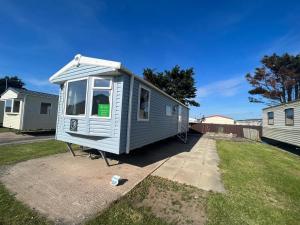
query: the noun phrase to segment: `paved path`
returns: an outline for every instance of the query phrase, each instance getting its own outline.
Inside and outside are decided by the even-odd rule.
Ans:
[[[13,132],[2,132],[4,133],[0,133],[0,146],[4,145],[13,144],[18,144],[31,143],[39,141],[51,140],[54,139],[54,135],[44,135],[38,134],[40,135],[21,134],[17,134]]]
[[[156,170],[153,174],[158,176],[182,183],[194,186],[207,191],[225,192],[225,190],[221,180],[220,172],[218,167],[219,159],[216,149],[216,141],[204,135],[193,147],[190,152],[184,152],[179,154],[172,157]]]

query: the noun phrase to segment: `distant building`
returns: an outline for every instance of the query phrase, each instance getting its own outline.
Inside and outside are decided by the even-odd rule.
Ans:
[[[198,123],[198,119],[194,118],[189,117],[191,118],[189,118],[189,123]]]
[[[255,126],[262,126],[262,119],[245,119],[243,120],[236,120],[236,125],[240,125]]]
[[[24,131],[35,130],[50,130],[55,129],[56,125],[58,99],[57,95],[48,94],[39,92],[16,88],[12,88],[10,87],[2,94],[0,100],[5,101],[3,123],[3,127],[5,127]]]
[[[220,115],[213,115],[211,116],[205,117],[202,122],[202,123],[217,124],[225,124],[234,125],[235,123],[234,119],[231,118],[226,116]]]

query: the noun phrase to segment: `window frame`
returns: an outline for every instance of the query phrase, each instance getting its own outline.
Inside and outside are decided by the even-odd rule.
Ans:
[[[46,102],[41,102],[40,107],[40,115],[51,115],[52,105],[52,103]],[[46,104],[50,105],[50,109],[48,114],[48,112],[46,113],[41,113],[42,105],[42,104]]]
[[[91,77],[92,84],[90,87],[90,97],[89,99],[91,104],[90,105],[90,110],[89,114],[90,118],[101,119],[111,119],[112,117],[112,113],[113,103],[112,99],[113,93],[113,79],[114,78],[105,76],[103,77],[97,77],[93,76],[95,77]],[[94,90],[99,90],[110,91],[109,102],[110,106],[109,117],[103,117],[92,115],[93,105],[93,94]],[[94,84],[95,80],[100,80],[103,79],[110,80],[110,86],[108,87],[94,87]]]
[[[88,92],[89,82],[88,77],[86,77],[82,78],[74,79],[66,81],[66,87],[65,96],[64,111],[64,115],[65,117],[69,117],[70,119],[70,117],[74,118],[72,117],[82,118],[86,117],[87,113],[87,106]],[[69,83],[78,81],[82,81],[80,80],[84,80],[88,81],[86,83],[86,88],[85,105],[85,114],[81,115],[68,115],[66,114],[68,93]]]
[[[173,116],[173,109],[172,105],[170,105],[166,104],[165,111],[166,109],[166,116],[170,117]],[[167,110],[168,106],[170,110],[170,114],[169,115]]]
[[[12,99],[5,99],[5,101],[4,110],[5,114],[11,114],[16,115],[20,114],[21,108],[21,101],[22,100],[18,99],[10,98]],[[17,102],[18,100],[20,104],[19,106],[19,110],[18,112],[14,112],[14,105],[15,99]],[[6,109],[6,102],[9,100],[11,101],[11,108],[10,112],[7,112]]]
[[[267,124],[270,125],[274,125],[274,121],[275,123],[274,118],[275,116],[273,111],[269,111],[268,113],[267,111]],[[273,115],[273,123],[270,123],[269,113],[272,113]]]
[[[284,110],[285,114],[285,126],[294,126],[295,115],[295,111],[294,108],[288,108]],[[293,123],[291,124],[287,124],[287,112],[288,110],[292,110],[293,112]]]
[[[140,84],[139,87],[138,98],[137,113],[137,121],[146,122],[148,122],[150,120],[150,116],[151,102],[151,90],[147,87],[144,85]],[[146,119],[140,118],[140,101],[141,89],[144,89],[149,92],[149,103],[148,107],[149,109],[148,114],[148,118]]]

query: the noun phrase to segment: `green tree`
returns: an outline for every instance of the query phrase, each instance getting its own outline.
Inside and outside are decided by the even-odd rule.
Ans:
[[[0,94],[1,94],[6,90],[6,86],[8,89],[9,87],[20,88],[24,88],[25,84],[19,77],[15,76],[6,76],[2,78],[0,78]]]
[[[270,105],[281,103],[286,103],[300,98],[300,55],[295,56],[287,54],[279,55],[274,54],[270,56],[264,56],[262,60],[261,59],[262,67],[256,68],[253,75],[249,73],[245,76],[247,80],[253,88],[248,93],[256,97],[249,97],[250,102],[261,103],[266,103]]]
[[[157,87],[179,101],[186,105],[199,106],[201,105],[193,99],[196,97],[197,88],[195,87],[194,72],[193,68],[185,69],[187,70],[182,69],[177,65],[170,70],[166,70],[163,72],[157,72],[153,69],[148,68],[144,69],[143,76],[144,74],[144,79],[150,82]]]

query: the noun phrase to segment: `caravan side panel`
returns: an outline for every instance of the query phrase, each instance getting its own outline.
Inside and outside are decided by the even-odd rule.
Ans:
[[[300,146],[300,101],[295,102],[282,105],[268,108],[263,110],[263,137],[290,144],[298,146]],[[294,108],[294,126],[286,126],[285,123],[285,109],[287,109],[288,108]],[[268,120],[267,116],[268,112],[274,112],[274,125],[268,125]]]
[[[25,101],[23,117],[23,125],[22,130],[48,130],[55,129],[56,127],[57,110],[58,102],[58,97],[51,97],[33,96],[29,95],[25,97]],[[50,103],[51,105],[50,109],[48,114],[41,114],[40,112],[42,103]]]
[[[135,149],[154,142],[176,135],[178,132],[178,103],[175,101],[162,94],[158,91],[144,84],[137,80],[134,81],[132,108],[131,128],[130,149]],[[138,121],[137,117],[138,112],[138,108],[139,88],[140,85],[144,85],[151,90],[150,97],[150,108],[149,121]],[[166,115],[166,107],[167,105],[172,107],[172,115],[170,116]],[[185,107],[183,107],[183,121],[188,121],[188,116],[186,112]]]

